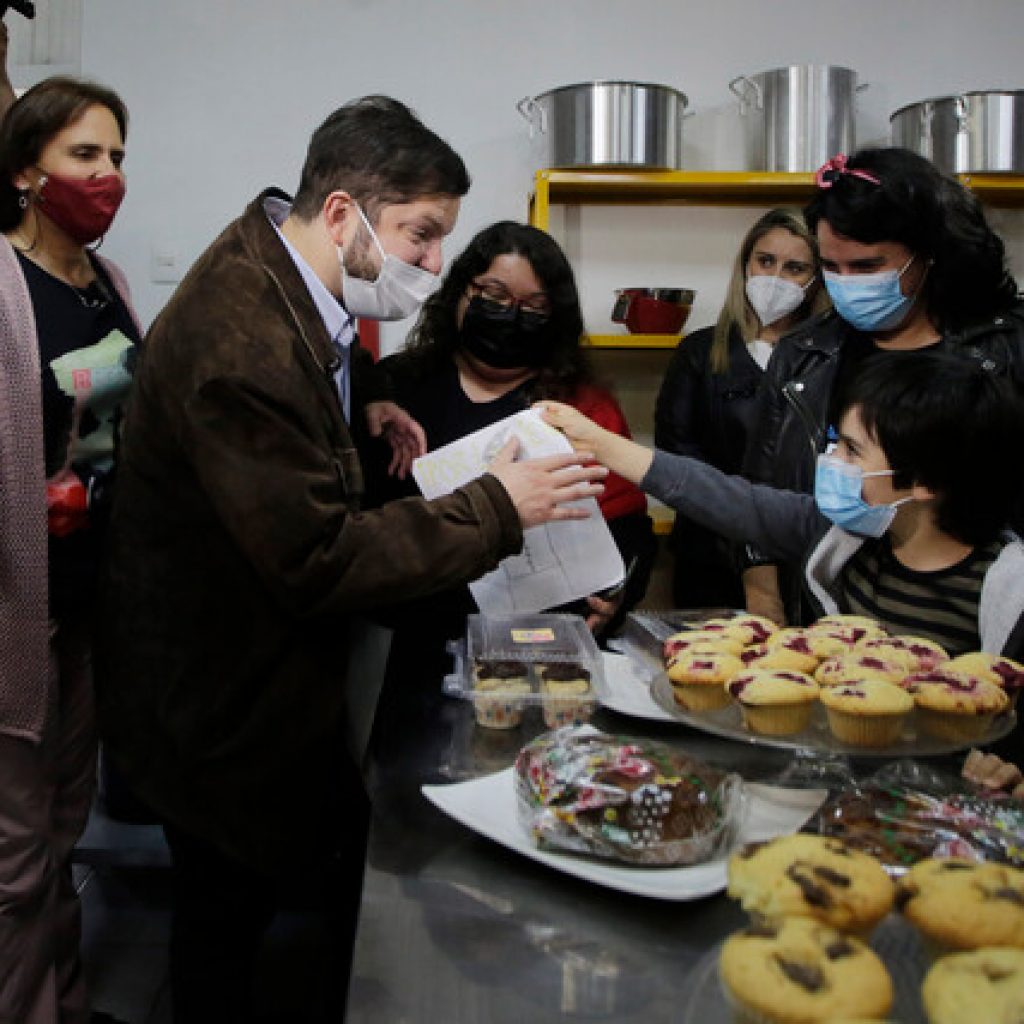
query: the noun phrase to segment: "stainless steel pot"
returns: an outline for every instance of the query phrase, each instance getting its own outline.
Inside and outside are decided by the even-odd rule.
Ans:
[[[855,148],[855,93],[867,85],[857,85],[857,73],[847,68],[828,65],[792,65],[748,76],[740,76],[729,82],[729,88],[740,100],[740,114],[747,119],[748,156],[751,169],[784,172],[803,172],[815,170],[836,153],[851,153]]]
[[[543,166],[555,168],[593,167],[631,167],[651,169],[677,169],[682,167],[682,123],[688,100],[681,92],[664,85],[623,81],[595,81],[560,87],[519,101],[517,108],[531,126],[531,135],[538,134],[544,145]]]
[[[943,173],[1024,173],[1024,90],[1013,91],[978,91],[920,101],[900,108],[889,117],[893,145],[909,149],[931,160]]]

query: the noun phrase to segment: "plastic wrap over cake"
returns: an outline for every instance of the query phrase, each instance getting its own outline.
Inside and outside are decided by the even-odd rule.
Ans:
[[[515,772],[518,816],[543,848],[577,852],[634,864],[676,866],[709,860],[728,843],[738,827],[742,804],[742,784],[739,777],[698,761],[664,744],[612,737],[587,726],[571,726],[539,736],[519,752]]]
[[[910,760],[893,763],[851,789],[837,794],[820,809],[819,828],[823,834],[835,835],[877,857],[896,875],[926,857],[954,857],[979,861],[994,861],[1024,868],[1024,804],[1003,792],[982,790],[961,779]]]

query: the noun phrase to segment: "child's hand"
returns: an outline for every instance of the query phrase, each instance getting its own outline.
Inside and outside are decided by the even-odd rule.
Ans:
[[[551,401],[542,401],[533,407],[540,410],[545,421],[563,433],[576,451],[590,453],[598,461],[620,476],[633,483],[639,484],[650,467],[653,457],[652,452],[636,444],[631,440],[611,432],[598,425],[569,405]]]
[[[986,754],[976,749],[970,751],[965,761],[962,771],[963,776],[969,780],[990,789],[1001,789],[1011,792],[1013,796],[1024,800],[1024,778],[1020,769],[1014,764],[1004,761],[995,754]]]
[[[598,454],[601,439],[608,432],[568,404],[551,401],[541,401],[536,406],[541,412],[545,421],[563,433],[576,450],[588,451]]]

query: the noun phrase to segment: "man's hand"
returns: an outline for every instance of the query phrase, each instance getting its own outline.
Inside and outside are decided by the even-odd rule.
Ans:
[[[976,749],[969,751],[962,770],[962,775],[970,781],[989,789],[1004,790],[1010,792],[1015,798],[1024,799],[1024,778],[1020,769],[1014,764],[1004,761],[995,754],[988,754]]]
[[[604,488],[599,481],[607,475],[608,469],[591,463],[590,456],[574,453],[550,456],[515,462],[520,442],[513,436],[505,444],[488,467],[490,473],[502,483],[514,504],[524,530],[550,521],[583,519],[589,516],[588,510],[568,503],[600,495]]]
[[[384,436],[392,448],[392,458],[388,468],[388,474],[404,479],[411,467],[413,461],[427,452],[425,433],[419,423],[402,408],[391,401],[378,401],[366,404],[365,413],[370,433],[374,437]]]
[[[586,600],[590,610],[585,620],[588,628],[594,635],[599,635],[609,623],[621,606],[626,595],[621,590],[618,595],[608,600],[603,599],[596,595],[589,596]]]

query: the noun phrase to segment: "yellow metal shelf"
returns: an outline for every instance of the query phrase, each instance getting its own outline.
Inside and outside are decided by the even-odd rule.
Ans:
[[[547,230],[551,203],[574,204],[614,204],[647,203],[710,205],[766,205],[804,201],[813,194],[814,176],[808,173],[677,171],[652,172],[542,169],[536,172],[534,192],[530,200],[530,223]]]
[[[529,223],[546,230],[549,225],[551,204],[616,204],[658,203],[674,205],[768,205],[805,202],[814,194],[814,175],[810,173],[679,171],[649,172],[630,170],[570,170],[542,169],[535,173],[534,191],[529,200]],[[995,206],[1024,207],[1024,176],[989,174],[985,175],[959,175],[961,182],[985,202]]]
[[[1024,177],[1006,174],[965,174],[958,176],[960,181],[976,195],[983,202],[994,206],[1013,207],[1024,206]]]
[[[585,343],[593,348],[615,349],[675,349],[681,340],[681,335],[675,334],[626,334],[589,334]]]
[[[657,506],[649,504],[648,511],[653,523],[654,533],[659,536],[666,536],[670,534],[673,526],[675,515],[674,510],[660,505]]]

